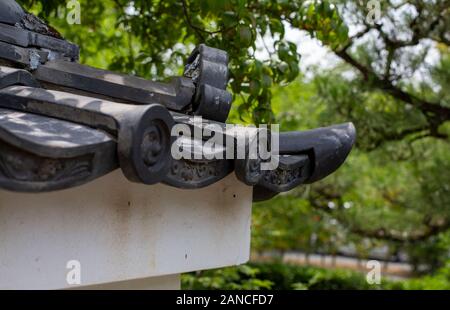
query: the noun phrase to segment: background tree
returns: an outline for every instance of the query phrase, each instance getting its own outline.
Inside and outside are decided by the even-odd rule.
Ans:
[[[425,262],[432,268],[438,267],[448,256],[450,217],[450,150],[449,145],[450,121],[450,16],[448,0],[395,0],[373,1],[223,0],[115,0],[95,1],[81,0],[81,25],[69,25],[66,20],[67,13],[66,0],[21,0],[22,4],[60,30],[66,38],[82,46],[81,62],[100,67],[158,79],[181,73],[184,59],[197,43],[203,43],[226,50],[230,55],[230,88],[235,98],[234,120],[257,123],[278,121],[284,130],[305,129],[350,120],[354,122],[358,131],[358,147],[347,163],[337,174],[313,186],[298,190],[256,207],[254,237],[256,249],[291,249],[337,251],[341,245],[356,244],[364,252],[373,245],[386,245],[395,251],[408,251],[412,260],[418,265]],[[339,59],[332,69],[317,68],[312,78],[305,79],[299,68],[298,42],[285,34],[293,28],[306,32]],[[265,50],[266,57],[257,57],[259,48]],[[311,248],[311,237],[316,240]]]

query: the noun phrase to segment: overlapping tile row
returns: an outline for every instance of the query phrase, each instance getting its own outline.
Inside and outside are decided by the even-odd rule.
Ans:
[[[226,52],[203,45],[196,48],[188,59],[184,75],[172,78],[168,83],[154,82],[137,77],[98,69],[78,63],[79,47],[63,39],[59,33],[36,17],[26,12],[13,0],[3,0],[0,4],[0,188],[25,192],[42,192],[66,189],[89,182],[119,168],[130,181],[149,185],[161,182],[178,188],[193,189],[209,186],[234,172],[239,180],[249,186],[254,186],[254,200],[264,200],[301,185],[318,181],[332,173],[345,161],[355,141],[355,129],[351,123],[306,131],[281,133],[279,137],[279,152],[271,155],[277,156],[279,164],[275,170],[261,169],[266,160],[250,155],[251,144],[262,135],[264,129],[246,128],[231,129],[225,124],[231,108],[232,96],[227,90],[228,76],[228,56]],[[223,146],[211,148],[204,137],[174,139],[172,130],[177,123],[185,125],[194,131],[213,127],[211,135],[221,135]],[[176,143],[181,144],[190,156],[174,159],[171,151]],[[244,145],[245,156],[229,156],[230,150],[236,154],[242,136],[246,137]],[[203,120],[199,123],[196,116],[202,116]]]

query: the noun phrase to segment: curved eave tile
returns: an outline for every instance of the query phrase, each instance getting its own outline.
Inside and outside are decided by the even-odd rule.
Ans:
[[[93,180],[117,168],[116,144],[109,136],[102,132],[88,127],[52,118],[0,108],[0,188],[22,192],[44,192],[65,189],[80,185]]]

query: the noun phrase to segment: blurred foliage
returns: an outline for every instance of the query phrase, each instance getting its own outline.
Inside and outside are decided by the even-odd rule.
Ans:
[[[429,275],[419,278],[412,279],[404,281],[392,282],[386,286],[386,289],[407,290],[450,290],[450,262],[447,262],[447,264],[436,272],[434,275]]]
[[[280,195],[271,201],[255,204],[253,224],[253,248],[257,251],[274,250],[337,253],[342,246],[353,246],[356,254],[366,257],[374,247],[388,246],[387,259],[395,259],[399,253],[406,253],[418,271],[420,265],[428,265],[427,271],[438,269],[449,257],[450,241],[447,227],[438,231],[430,231],[428,225],[439,226],[450,218],[450,173],[444,173],[450,171],[450,146],[448,142],[426,138],[411,143],[407,141],[389,142],[369,152],[363,146],[355,150],[345,164],[335,174],[316,184],[297,189],[289,193]],[[324,79],[330,80],[327,85],[339,83],[345,84],[338,78],[330,78],[330,72],[325,74],[318,72],[311,82],[301,77],[287,87],[274,89],[274,99],[272,103],[282,130],[298,130],[323,126],[337,122],[345,121],[345,117],[341,117],[335,109],[335,101],[329,100],[317,89],[323,86]],[[351,101],[356,97],[342,94],[338,97]],[[362,99],[361,107],[368,110],[371,106],[369,101],[366,105]],[[359,133],[359,143],[364,143],[364,133]],[[376,111],[367,114],[376,116]]]
[[[203,43],[226,50],[230,56],[230,87],[235,100],[231,121],[247,123],[279,122],[282,130],[301,130],[349,121],[355,122],[358,133],[357,147],[343,167],[334,175],[316,184],[298,189],[267,202],[256,204],[253,222],[253,247],[255,251],[269,250],[338,253],[344,247],[352,247],[359,256],[367,258],[374,247],[387,248],[386,259],[397,259],[405,252],[417,272],[441,272],[436,276],[428,277],[423,287],[444,287],[446,277],[441,268],[449,258],[450,238],[450,49],[450,1],[415,0],[405,1],[395,0],[381,1],[380,20],[367,20],[371,13],[366,1],[353,0],[313,1],[285,0],[153,0],[113,0],[95,1],[81,0],[81,25],[67,25],[65,0],[20,0],[25,7],[51,23],[67,38],[82,47],[81,62],[95,66],[160,80],[182,72],[184,60],[196,44]],[[241,268],[198,275],[199,279],[185,277],[185,284],[192,288],[224,288],[315,287],[311,279],[291,281],[286,285],[274,280],[272,284],[258,279],[265,269]],[[300,72],[299,43],[286,36],[287,30],[298,29],[308,34],[339,59],[329,68],[312,68],[308,75]],[[318,273],[320,287],[365,287],[351,275],[314,270],[311,277]],[[337,278],[349,279],[357,284],[341,284]],[[420,287],[419,282],[409,281],[405,287]],[[289,278],[288,272],[276,272]]]
[[[323,40],[331,42],[346,41],[347,28],[341,20],[337,11],[327,2],[272,0],[259,1],[255,0],[205,0],[201,1],[187,0],[112,0],[98,1],[80,0],[81,8],[81,25],[68,25],[65,18],[67,15],[66,0],[20,0],[22,4],[60,30],[66,38],[82,46],[82,62],[99,67],[132,73],[143,77],[161,79],[168,75],[180,73],[184,58],[196,44],[203,43],[226,50],[230,56],[230,86],[234,94],[243,98],[240,111],[242,118],[255,123],[270,122],[274,119],[271,108],[272,86],[291,82],[298,76],[300,56],[297,52],[297,46],[285,38],[287,24],[281,16],[289,17],[292,23],[316,30]],[[258,40],[266,40],[271,42],[270,57],[264,60],[255,59]]]
[[[219,290],[217,289],[232,290],[252,290],[271,289],[274,283],[269,280],[263,280],[258,269],[249,265],[243,265],[238,267],[207,271],[202,271],[200,272],[182,275],[182,288],[192,290],[212,289]]]
[[[182,289],[198,289],[207,290],[230,289],[236,290],[245,289],[265,290],[269,289],[284,290],[405,290],[450,290],[450,263],[445,267],[439,270],[436,275],[404,280],[391,280],[383,278],[380,284],[370,284],[367,282],[364,274],[358,272],[346,270],[329,270],[315,267],[299,266],[274,262],[276,263],[254,263],[237,267],[233,267],[217,270],[212,270],[196,273],[186,274],[182,276]],[[241,271],[246,269],[251,270],[251,273]]]

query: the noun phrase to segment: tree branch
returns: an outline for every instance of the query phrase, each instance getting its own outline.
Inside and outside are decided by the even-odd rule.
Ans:
[[[395,98],[407,103],[420,110],[426,115],[428,119],[432,119],[432,123],[430,124],[434,129],[445,121],[450,120],[450,108],[442,106],[436,103],[432,103],[408,93],[396,86],[392,84],[392,82],[387,79],[382,79],[371,69],[361,64],[357,61],[345,50],[336,50],[335,54],[343,60],[358,70],[363,76],[365,80],[371,82],[372,85],[380,90],[384,91]]]
[[[194,25],[191,20],[189,14],[186,1],[184,0],[182,0],[183,14],[184,12],[185,19],[189,27],[193,29],[201,39],[203,41],[204,41],[204,37],[202,32],[205,32],[205,30],[201,28]]]
[[[345,227],[352,233],[363,237],[395,242],[400,243],[414,243],[424,241],[450,229],[450,221],[446,218],[433,223],[431,216],[424,216],[423,221],[423,227],[415,231],[400,231],[383,227],[371,230],[365,229],[355,225],[342,216],[342,212],[345,212],[341,194],[330,187],[320,187],[316,186],[314,190],[318,195],[309,199],[311,205],[316,209],[331,215],[335,219]],[[329,201],[338,200],[338,207],[335,209],[328,208],[327,204],[324,199]]]

